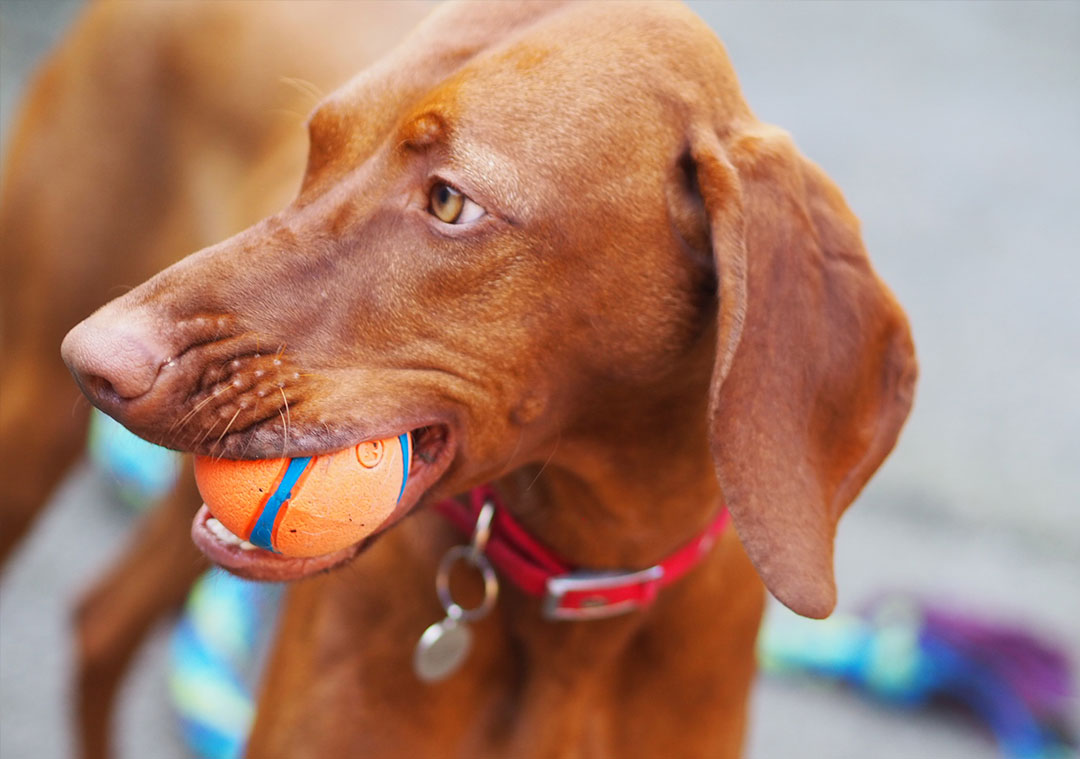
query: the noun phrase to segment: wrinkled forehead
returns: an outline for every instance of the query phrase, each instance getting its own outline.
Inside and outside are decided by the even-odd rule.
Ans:
[[[638,147],[675,142],[696,103],[725,112],[715,116],[726,119],[745,108],[721,45],[707,28],[681,5],[548,4],[524,5],[485,3],[442,7],[387,58],[346,85],[318,108],[311,121],[313,150],[345,147],[358,158],[386,140],[397,146],[419,135],[446,143],[451,156],[465,165],[528,163],[537,170],[562,173],[585,167],[624,167],[633,162]]]
[[[576,34],[572,45],[564,44],[565,30],[557,23],[497,46],[473,58],[459,72],[437,87],[421,108],[432,107],[444,114],[452,137],[463,149],[498,146],[537,167],[570,168],[586,163],[632,160],[638,146],[668,143],[678,129],[677,119],[664,118],[664,85],[660,65],[649,66],[600,30]]]

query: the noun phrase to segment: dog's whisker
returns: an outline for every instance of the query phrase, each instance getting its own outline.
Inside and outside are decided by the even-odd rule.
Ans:
[[[182,431],[187,422],[203,408],[208,403],[212,401],[216,394],[214,394],[199,402],[190,410],[186,414],[171,425],[167,434],[171,434],[175,431]]]
[[[279,415],[281,416],[283,427],[283,441],[281,458],[285,458],[287,446],[288,430],[288,426],[285,415],[279,408]]]
[[[556,442],[544,463],[533,479],[525,489],[527,493],[536,483],[552,459],[559,446],[561,443],[561,428],[557,435]]]
[[[190,421],[198,412],[227,388],[221,388],[210,396],[199,403],[182,418],[172,425],[166,435],[172,440],[176,440]]]
[[[296,90],[311,97],[313,103],[323,98],[325,94],[321,88],[308,80],[296,77],[286,77],[280,79],[281,82],[292,87]]]
[[[288,401],[283,388],[279,386],[279,390],[284,404],[284,414],[279,407],[279,414],[281,415],[283,426],[283,439],[282,458],[285,458],[285,454],[288,446],[288,433],[291,419],[290,417]]]
[[[193,447],[198,447],[202,445],[205,441],[213,432],[217,427],[220,420],[214,422],[211,426],[207,428],[199,439],[195,442]]]
[[[246,439],[245,443],[238,456],[238,458],[243,459],[252,441],[254,436],[249,434]]]
[[[230,386],[226,385],[213,393],[209,396],[198,403],[183,417],[172,425],[166,434],[172,434],[174,430],[181,431],[188,421],[204,407],[216,398]]]
[[[81,405],[84,404],[89,405],[89,401],[87,399],[85,395],[80,394],[73,403],[70,414],[73,418]]]
[[[521,448],[524,436],[524,427],[519,427],[519,435],[514,448],[504,463],[502,471],[512,471],[512,463]]]
[[[217,448],[221,443],[223,439],[243,409],[238,407],[237,409],[222,432],[219,436],[214,445],[212,450]]]
[[[254,434],[251,433],[249,427],[249,432],[246,436],[246,440],[244,445],[240,452],[238,458],[243,459],[254,438]],[[261,403],[261,399],[257,398],[255,406],[253,410],[253,418],[257,421],[252,424],[257,424],[259,417],[259,410]]]

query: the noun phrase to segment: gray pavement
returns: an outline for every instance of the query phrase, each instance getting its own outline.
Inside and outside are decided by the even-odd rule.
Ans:
[[[887,588],[913,589],[1046,632],[1080,658],[1080,529],[1077,525],[1080,439],[1080,265],[1077,261],[1080,212],[1080,8],[1078,3],[779,3],[693,4],[727,43],[749,101],[762,118],[791,130],[803,151],[830,172],[863,222],[865,239],[878,267],[911,315],[923,370],[916,409],[896,452],[842,524],[836,552],[842,609]],[[84,468],[66,484],[50,512],[0,580],[0,758],[69,757],[65,686],[70,664],[66,634],[67,602],[121,542],[128,521],[98,477]],[[992,745],[966,721],[951,715],[893,712],[832,687],[766,680],[755,695],[750,757],[954,757],[993,757]],[[119,715],[122,757],[182,758],[164,692],[163,643],[160,635],[139,660]],[[0,122],[6,124],[27,68],[71,13],[72,4],[0,0]]]

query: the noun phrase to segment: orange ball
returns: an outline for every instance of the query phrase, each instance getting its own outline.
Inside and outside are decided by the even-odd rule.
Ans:
[[[262,548],[293,557],[314,557],[339,550],[366,538],[389,517],[403,493],[411,460],[411,439],[408,433],[395,438],[366,442],[331,454],[288,459],[232,460],[195,456],[195,474],[198,488],[211,514],[236,536]]]

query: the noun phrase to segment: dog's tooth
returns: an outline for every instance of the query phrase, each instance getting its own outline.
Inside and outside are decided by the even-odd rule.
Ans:
[[[249,551],[253,550],[257,548],[254,544],[246,540],[239,543],[239,548],[245,551]]]
[[[218,520],[211,516],[206,523],[207,528],[211,531],[218,540],[228,545],[240,545],[244,541],[229,530]]]

